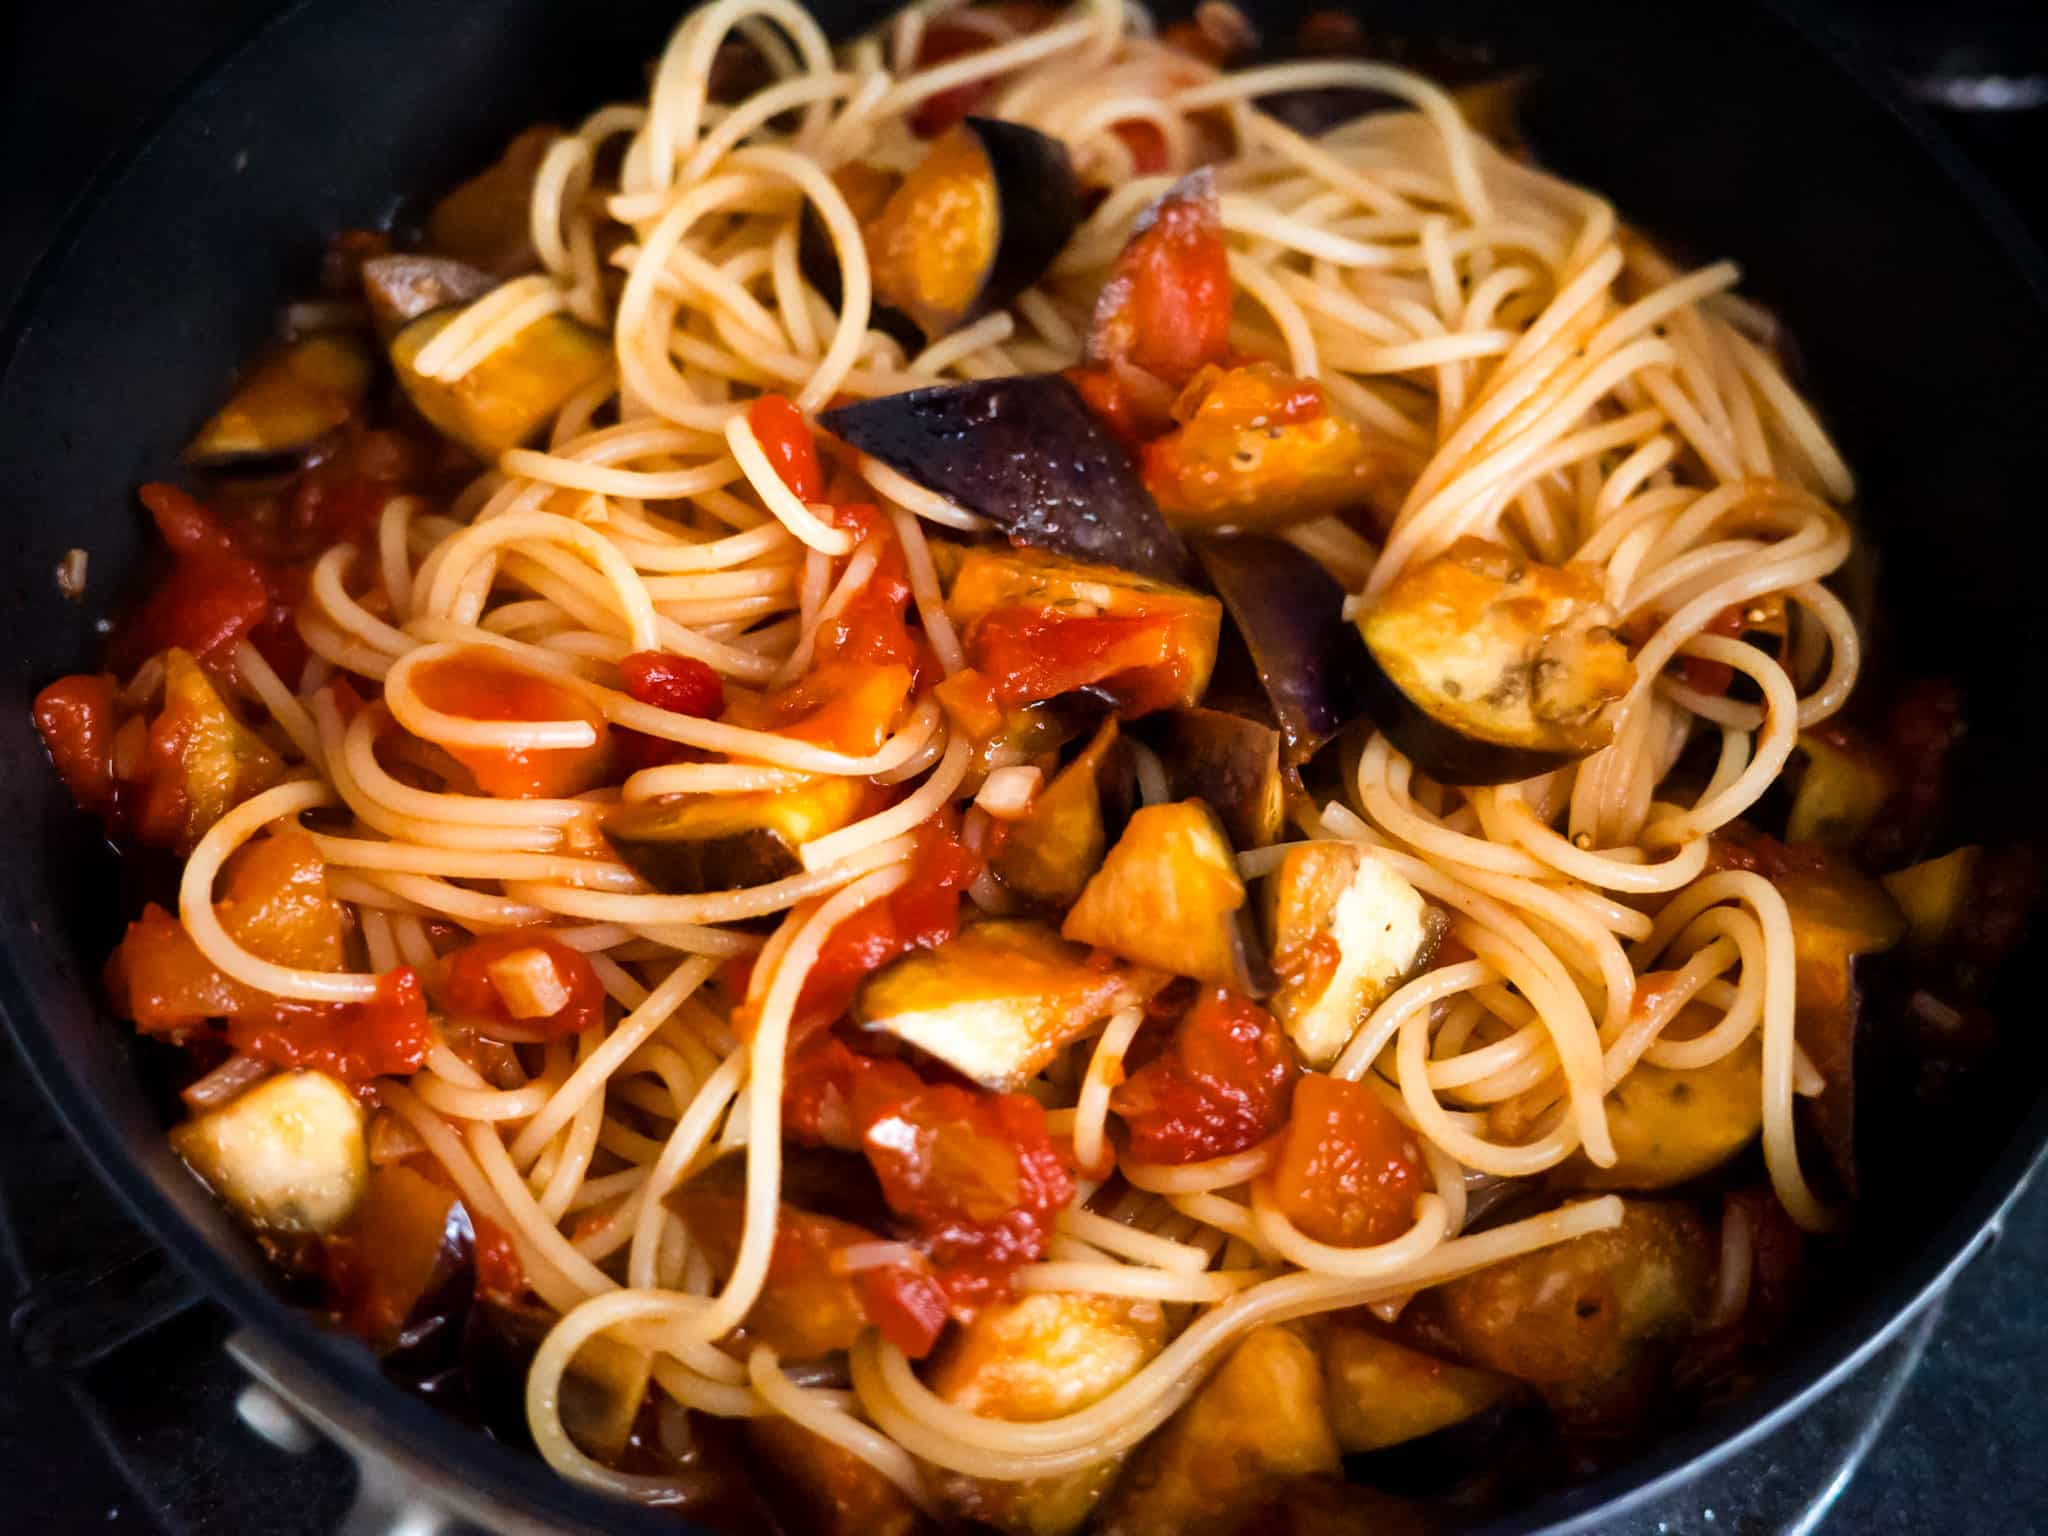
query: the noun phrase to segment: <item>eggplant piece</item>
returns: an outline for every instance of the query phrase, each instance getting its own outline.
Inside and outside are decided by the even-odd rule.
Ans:
[[[375,360],[358,335],[323,330],[294,340],[268,354],[243,378],[227,403],[206,422],[181,454],[186,464],[208,468],[299,453],[349,420],[362,406],[375,376]]]
[[[1291,1478],[1337,1472],[1342,1462],[1331,1424],[1323,1374],[1315,1353],[1299,1333],[1283,1325],[1264,1325],[1251,1331],[1189,1402],[1141,1448],[1129,1474],[1118,1485],[1098,1527],[1104,1536],[1198,1536],[1235,1531],[1243,1517]]]
[[[972,1081],[996,1092],[1016,1092],[1066,1048],[1114,1012],[1141,1003],[1166,980],[1093,965],[1088,949],[1061,939],[1049,925],[1033,920],[1001,920],[975,923],[938,948],[903,956],[867,979],[856,996],[852,1015],[863,1028],[888,1034],[938,1059]]]
[[[1448,1523],[1441,1512],[1420,1501],[1385,1492],[1346,1477],[1317,1475],[1282,1479],[1273,1486],[1269,1496],[1249,1510],[1233,1528],[1232,1536],[1436,1536],[1457,1526]]]
[[[301,1071],[271,1077],[224,1106],[172,1128],[170,1144],[191,1170],[254,1230],[280,1236],[324,1235],[342,1227],[363,1197],[369,1181],[362,1105],[338,1081],[319,1072]]]
[[[1344,590],[1314,558],[1282,540],[1262,537],[1197,540],[1194,552],[1248,648],[1257,675],[1285,739],[1285,760],[1292,765],[1307,761],[1367,707],[1360,681],[1371,664],[1358,629],[1343,618]]]
[[[1173,401],[1173,429],[1144,443],[1140,452],[1145,482],[1169,525],[1187,534],[1269,532],[1366,507],[1381,526],[1391,525],[1415,476],[1412,451],[1382,436],[1370,437],[1333,405],[1319,382],[1294,376],[1269,360],[1204,367]]]
[[[1426,1337],[1438,1329],[1458,1354],[1474,1365],[1522,1380],[1536,1389],[1564,1429],[1581,1434],[1621,1433],[1641,1425],[1667,1377],[1674,1357],[1700,1326],[1719,1261],[1719,1240],[1689,1204],[1629,1199],[1618,1227],[1588,1234],[1487,1267],[1424,1293],[1402,1322]]]
[[[1159,752],[1172,793],[1181,798],[1200,798],[1216,812],[1236,847],[1262,848],[1279,840],[1285,825],[1286,785],[1281,770],[1281,733],[1259,721],[1215,709],[1184,707],[1165,713],[1158,736]]]
[[[1080,190],[1064,143],[1021,124],[969,116],[938,138],[864,229],[877,300],[909,317],[933,341],[1011,302],[1045,272],[1077,227],[1081,216]]]
[[[488,462],[541,434],[568,398],[601,376],[612,366],[611,339],[557,311],[525,327],[460,377],[452,380],[426,377],[416,366],[417,355],[463,310],[443,308],[411,321],[391,340],[390,355],[397,377],[412,403],[431,424]]]
[[[892,1217],[871,1164],[859,1153],[789,1142],[784,1147],[779,1196],[783,1205],[875,1232],[887,1231]],[[693,1195],[744,1197],[747,1179],[744,1150],[719,1155],[690,1177],[684,1187]]]
[[[928,1527],[916,1506],[896,1485],[869,1463],[835,1443],[780,1415],[769,1414],[743,1421],[758,1474],[755,1483],[788,1529],[814,1536],[909,1536]]]
[[[449,1330],[449,1312],[466,1306],[473,1283],[473,1226],[455,1191],[399,1163],[370,1167],[364,1195],[345,1224],[323,1243],[322,1267],[334,1285],[329,1301],[350,1331],[368,1340],[382,1354],[395,1349],[410,1360],[429,1353]],[[472,1270],[453,1296],[446,1289],[464,1268]]]
[[[1422,773],[1443,783],[1463,786],[1515,782],[1583,758],[1608,744],[1614,727],[1605,707],[1633,687],[1635,671],[1596,573],[1583,567],[1551,567],[1469,536],[1435,557],[1405,571],[1358,620],[1370,663],[1360,673],[1373,723]]]
[[[494,1433],[517,1444],[529,1442],[524,1406],[526,1377],[533,1358],[559,1316],[550,1308],[481,1293],[469,1308],[464,1349],[470,1395]],[[599,1460],[614,1463],[627,1451],[649,1385],[652,1355],[601,1335],[581,1345],[563,1378],[559,1406],[564,1428],[581,1450]]]
[[[1315,1340],[1325,1374],[1332,1428],[1340,1449],[1346,1455],[1378,1451],[1430,1435],[1475,1417],[1519,1393],[1519,1385],[1510,1377],[1438,1359],[1367,1327],[1333,1322]]]
[[[1070,941],[1107,950],[1141,966],[1248,991],[1247,960],[1237,916],[1246,898],[1232,850],[1213,812],[1200,800],[1147,806],[1137,811],[1066,917],[1060,934]]]
[[[1577,1153],[1552,1176],[1559,1187],[1583,1191],[1654,1191],[1678,1185],[1723,1165],[1757,1137],[1763,1120],[1761,1034],[1753,1034],[1741,1046],[1707,1066],[1682,1070],[1639,1062],[1605,1099],[1608,1123],[1616,1151],[1616,1163],[1603,1169]]]
[[[197,661],[187,652],[176,647],[164,652],[165,677],[162,709],[150,725],[149,741],[167,746],[176,771],[169,778],[153,778],[142,808],[143,825],[152,831],[175,832],[169,843],[175,853],[189,853],[206,831],[236,806],[282,779],[285,763],[274,750],[235,716]]]
[[[496,163],[446,194],[429,213],[426,228],[427,247],[436,254],[450,256],[504,279],[534,268],[538,262],[531,239],[531,191],[540,164],[561,133],[550,125],[535,125],[514,136]]]
[[[1906,920],[1883,887],[1838,856],[1776,873],[1772,881],[1785,900],[1792,926],[1795,958],[1795,1034],[1826,1085],[1818,1097],[1804,1101],[1813,1126],[1848,1191],[1854,1196],[1859,1185],[1856,1138],[1857,1060],[1865,986],[1863,965],[1896,946],[1906,934]]]
[[[733,795],[695,795],[619,806],[606,812],[601,829],[616,855],[658,890],[671,894],[689,894],[749,887],[784,878],[801,870],[800,849],[804,843],[848,825],[870,809],[876,795],[866,780],[823,775],[793,789]]]
[[[1088,688],[1111,700],[1120,715],[1129,717],[1178,704],[1192,704],[1201,696],[1213,669],[1221,625],[1221,605],[1203,593],[1108,566],[1084,563],[1030,548],[977,548],[962,556],[946,591],[945,603],[973,667],[988,680],[996,698],[1030,698]],[[1058,646],[1044,631],[1065,620],[1158,620],[1096,635],[1084,649]],[[1017,633],[1017,620],[1040,631]]]
[[[807,198],[799,220],[799,266],[804,277],[835,310],[843,303],[843,279],[835,245],[814,205]],[[831,178],[842,193],[856,221],[864,226],[883,209],[903,178],[853,160],[832,171]],[[915,355],[925,344],[924,334],[909,316],[875,298],[871,299],[869,325],[897,342],[907,355]]]
[[[855,1278],[836,1269],[833,1258],[845,1248],[877,1241],[877,1231],[803,1210],[784,1201],[778,1208],[775,1249],[764,1285],[742,1324],[749,1337],[767,1344],[785,1359],[811,1359],[851,1349],[870,1324]],[[728,1192],[692,1180],[665,1197],[721,1280],[730,1273],[743,1238],[747,1198],[743,1191]]]
[[[1054,776],[1038,796],[1027,816],[1015,823],[989,860],[991,869],[1006,890],[1035,905],[1061,910],[1071,906],[1102,862],[1107,846],[1107,826],[1104,814],[1104,780],[1128,768],[1128,753],[1121,747],[1116,720],[1106,719],[1088,746]]]
[[[1879,751],[1842,728],[1830,725],[1799,733],[1797,745],[1805,760],[1786,825],[1785,841],[1796,844],[1812,843],[1843,852],[1860,843],[1893,793],[1894,777]]]
[[[1087,1408],[1133,1376],[1157,1355],[1167,1339],[1167,1321],[1158,1303],[1072,1293],[1041,1292],[987,1307],[945,1341],[927,1373],[927,1386],[949,1404],[981,1416],[1024,1423],[1055,1418]],[[1122,1458],[1116,1455],[1068,1473],[1010,1482],[931,1469],[937,1492],[957,1516],[1015,1536],[1066,1536],[1080,1527],[1110,1486]]]
[[[1925,861],[1880,877],[1880,882],[1905,919],[1907,942],[1916,953],[1927,955],[1936,952],[1957,928],[1975,885],[1982,848],[1968,844],[1936,859]]]
[[[388,344],[406,324],[436,310],[473,303],[499,285],[497,277],[453,258],[413,254],[378,256],[361,263],[361,285],[377,334]]]
[[[1359,847],[1318,842],[1290,849],[1266,880],[1263,896],[1270,959],[1280,982],[1269,1005],[1310,1067],[1325,1068],[1336,1059],[1374,1007],[1427,964],[1449,926],[1443,912],[1425,901],[1393,867]]]
[[[1014,542],[1164,580],[1186,580],[1191,564],[1185,545],[1162,518],[1130,456],[1099,422],[1068,379],[1043,373],[941,386],[844,406],[821,414],[819,424],[849,445],[987,519]]]

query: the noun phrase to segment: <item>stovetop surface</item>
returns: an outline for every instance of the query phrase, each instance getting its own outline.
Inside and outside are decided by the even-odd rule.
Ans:
[[[354,1474],[345,1455],[325,1443],[293,1456],[242,1424],[234,1407],[246,1379],[222,1350],[231,1324],[215,1306],[199,1300],[91,1367],[50,1365],[66,1349],[14,1304],[23,1295],[118,1270],[121,1291],[177,1302],[181,1288],[71,1146],[4,1039],[0,1039],[0,1290],[12,1327],[0,1347],[0,1488],[0,1529],[172,1536],[333,1532],[347,1511]],[[2017,1203],[2000,1238],[1959,1278],[1945,1302],[1797,1422],[1616,1532],[1613,1536],[1871,1536],[1942,1531],[2001,1536],[2048,1531],[2048,1460],[2036,1448],[2048,1431],[2048,1288],[2048,1183],[2039,1183]],[[8,167],[9,205],[0,223],[0,308],[8,304],[84,181],[214,52],[278,5],[276,0],[69,0],[0,9],[0,154]],[[2048,17],[2039,5],[1971,1],[1930,10],[1836,0],[1830,10],[1933,100],[1972,107],[1939,114],[2048,243]]]

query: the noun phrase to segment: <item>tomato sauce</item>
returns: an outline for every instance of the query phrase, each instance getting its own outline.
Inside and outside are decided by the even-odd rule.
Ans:
[[[496,722],[581,720],[590,724],[597,740],[590,747],[551,749],[498,748],[448,746],[448,753],[470,770],[482,793],[503,798],[556,798],[575,795],[603,781],[609,765],[609,730],[602,713],[575,690],[506,661],[479,647],[418,668],[413,677],[414,689],[430,708],[465,719]]]
[[[1344,1247],[1370,1246],[1396,1238],[1413,1224],[1415,1201],[1430,1185],[1419,1142],[1368,1085],[1310,1072],[1296,1083],[1289,1119],[1266,1184],[1279,1211],[1306,1235],[1319,1242]]]
[[[512,930],[479,937],[449,957],[445,990],[451,1007],[461,1013],[550,1039],[570,1037],[604,1022],[606,994],[588,958],[547,934]],[[541,1017],[513,1018],[490,975],[490,966],[522,951],[536,951],[546,956],[559,983],[567,990],[568,998],[558,1010]]]

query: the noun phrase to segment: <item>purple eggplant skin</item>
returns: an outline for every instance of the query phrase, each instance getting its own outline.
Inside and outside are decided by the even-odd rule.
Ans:
[[[987,519],[1014,542],[1164,580],[1188,582],[1193,567],[1186,546],[1165,522],[1128,454],[1096,419],[1072,384],[1060,374],[1037,374],[939,386],[840,407],[821,414],[820,425],[849,445]]]
[[[1215,708],[1177,708],[1157,717],[1159,723],[1150,731],[1175,798],[1202,798],[1218,815],[1235,848],[1262,848],[1279,840],[1285,825],[1286,786],[1281,766],[1281,734],[1262,722]]]
[[[799,265],[802,275],[835,310],[843,299],[843,285],[836,249],[813,205],[806,201],[799,222]],[[895,341],[912,357],[926,346],[925,336],[913,320],[899,309],[874,301],[870,307],[869,326]]]
[[[1358,647],[1357,680],[1365,711],[1378,731],[1425,776],[1450,787],[1476,787],[1519,782],[1578,760],[1585,754],[1509,746],[1466,736],[1432,717],[1400,689],[1362,641]]]
[[[1291,767],[1306,761],[1367,709],[1361,677],[1371,663],[1362,639],[1343,613],[1345,591],[1314,558],[1282,540],[1258,535],[1197,540],[1195,554],[1244,640],[1285,742],[1283,756]]]
[[[1081,191],[1064,142],[1021,124],[969,115],[962,122],[979,140],[996,185],[999,211],[999,233],[993,262],[971,307],[954,322],[955,329],[1006,305],[1041,278],[1071,237],[1082,217]]]

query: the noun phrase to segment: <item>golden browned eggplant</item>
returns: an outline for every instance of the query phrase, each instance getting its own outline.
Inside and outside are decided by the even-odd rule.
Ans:
[[[363,338],[350,332],[322,331],[292,341],[266,355],[246,374],[227,403],[208,420],[184,451],[185,462],[205,468],[299,452],[346,422],[362,406],[375,375],[375,361]]]
[[[1211,810],[1198,800],[1149,806],[1138,810],[1061,925],[1063,938],[1100,948],[1146,967],[1248,990],[1247,964],[1236,915],[1246,898],[1229,843]]]
[[[874,807],[878,792],[866,780],[824,775],[791,789],[735,795],[705,795],[619,806],[606,813],[602,831],[618,856],[657,889],[676,895],[734,889],[775,881],[799,871],[801,845],[853,822]]]

